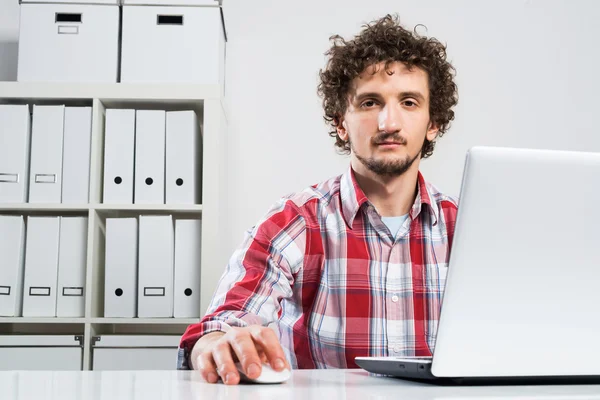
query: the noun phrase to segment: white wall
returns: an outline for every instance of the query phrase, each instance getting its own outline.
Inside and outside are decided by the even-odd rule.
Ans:
[[[18,0],[0,0],[0,81],[14,81],[17,77],[17,61],[19,14],[19,4]]]
[[[600,78],[597,73],[600,57],[596,51],[600,30],[600,3],[594,0],[423,0],[418,2],[403,0],[223,0],[229,37],[228,50],[227,92],[230,127],[228,135],[228,207],[230,214],[225,229],[224,247],[230,251],[241,241],[244,230],[253,225],[279,196],[297,190],[345,171],[348,157],[337,155],[322,119],[322,113],[316,91],[318,71],[324,64],[324,53],[329,46],[328,37],[336,33],[348,36],[358,32],[362,23],[396,11],[410,28],[419,23],[428,26],[428,33],[447,43],[449,56],[456,67],[460,98],[452,128],[440,141],[432,158],[423,162],[422,170],[426,178],[451,194],[458,195],[465,151],[472,145],[481,144],[544,148],[600,151],[600,136],[593,117],[600,108]],[[18,24],[18,0],[0,0],[0,79],[15,79],[17,60],[7,59],[6,52],[17,55],[14,46]]]
[[[336,155],[321,118],[320,104],[316,95],[317,72],[324,62],[323,53],[329,46],[328,37],[335,32],[347,36],[357,32],[362,22],[378,18],[389,12],[397,12],[409,27],[419,24],[427,25],[429,34],[447,43],[449,56],[456,67],[460,98],[453,127],[439,141],[434,155],[422,163],[422,170],[426,178],[450,194],[458,195],[465,153],[472,145],[480,144],[527,147],[600,151],[600,132],[595,123],[600,104],[600,75],[600,57],[595,49],[600,35],[600,2],[592,0],[452,0],[409,1],[405,0],[306,0],[298,1],[266,0],[224,0],[230,38],[228,54],[228,99],[230,107],[229,156],[229,204],[230,214],[228,244],[230,249],[241,241],[243,230],[252,225],[280,195],[297,190],[343,171],[347,165],[347,158]]]

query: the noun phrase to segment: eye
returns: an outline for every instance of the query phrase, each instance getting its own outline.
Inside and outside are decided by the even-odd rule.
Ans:
[[[414,101],[410,100],[406,100],[402,103],[405,103],[403,104],[409,107],[409,108],[416,107],[417,105]]]
[[[373,100],[365,100],[361,105],[362,108],[371,108],[377,105],[377,102]]]

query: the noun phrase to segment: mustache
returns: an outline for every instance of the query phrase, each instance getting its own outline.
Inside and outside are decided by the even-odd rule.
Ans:
[[[396,132],[397,133],[381,133],[376,136],[372,139],[372,143],[376,145],[391,141],[399,143],[403,145],[406,145],[407,143],[406,139],[401,136]]]

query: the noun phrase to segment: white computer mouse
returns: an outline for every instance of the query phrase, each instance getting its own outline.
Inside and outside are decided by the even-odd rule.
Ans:
[[[240,374],[240,381],[254,383],[269,384],[282,383],[288,380],[291,376],[291,372],[288,368],[281,371],[276,371],[268,364],[263,364],[260,375],[256,379],[251,379],[246,376],[242,367],[240,363],[236,363],[236,366]]]

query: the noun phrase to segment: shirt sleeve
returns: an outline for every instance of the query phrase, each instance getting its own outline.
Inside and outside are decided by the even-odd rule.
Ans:
[[[190,325],[181,338],[177,360],[177,369],[191,369],[192,365],[189,359],[190,354],[197,340],[204,335],[216,331],[226,332],[230,327],[244,327],[250,325],[267,325],[278,320],[281,308],[281,300],[292,296],[292,287],[294,283],[294,273],[301,264],[304,253],[303,231],[304,221],[293,203],[284,201],[273,207],[264,219],[255,227],[247,232],[242,244],[234,253],[220,279],[206,314],[198,324]],[[290,254],[294,256],[293,263],[289,259]]]

